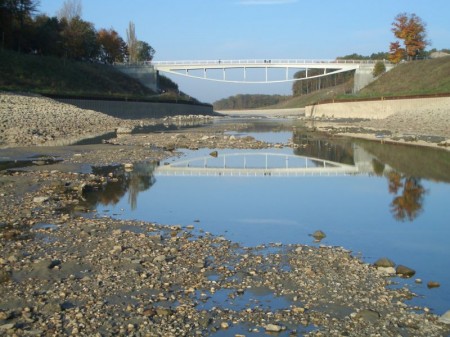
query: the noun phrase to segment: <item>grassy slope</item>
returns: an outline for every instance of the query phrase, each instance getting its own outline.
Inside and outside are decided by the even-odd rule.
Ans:
[[[430,94],[435,94],[450,93],[450,57],[442,57],[442,58],[418,61],[400,64],[390,71],[384,74],[377,80],[361,90],[358,96],[366,97],[379,96],[425,95]]]
[[[381,76],[375,81],[362,90],[358,94],[348,95],[343,94],[348,84],[322,90],[307,95],[294,97],[286,102],[267,108],[291,108],[302,107],[313,104],[319,101],[329,100],[335,98],[342,100],[350,99],[352,100],[360,98],[362,99],[395,96],[433,95],[434,94],[450,94],[450,57],[445,57],[441,58],[400,64],[390,71]]]
[[[14,52],[3,50],[0,54],[0,90],[15,91],[25,91],[46,94],[58,94],[92,96],[103,96],[107,95],[121,97],[147,97],[155,94],[152,91],[133,79],[106,65],[77,62],[50,57],[46,57],[30,55],[26,55]]]

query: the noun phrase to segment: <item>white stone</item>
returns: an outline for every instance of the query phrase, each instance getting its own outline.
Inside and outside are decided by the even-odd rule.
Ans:
[[[271,332],[280,332],[282,329],[282,327],[278,325],[272,324],[268,324],[265,328],[266,331]]]
[[[49,200],[49,197],[44,197],[45,196],[41,197],[34,197],[33,200],[34,203],[38,203],[40,204],[45,202]]]
[[[395,275],[396,273],[396,271],[394,267],[378,267],[377,270],[383,274],[390,275]]]

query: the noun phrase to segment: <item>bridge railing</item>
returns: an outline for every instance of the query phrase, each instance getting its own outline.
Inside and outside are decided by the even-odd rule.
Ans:
[[[169,66],[174,65],[209,65],[213,64],[215,65],[219,64],[230,65],[263,64],[374,64],[378,62],[390,63],[389,61],[383,60],[355,60],[333,59],[256,59],[234,60],[227,60],[218,59],[214,60],[188,60],[166,61],[152,61],[151,64],[155,66],[161,65],[165,65]]]

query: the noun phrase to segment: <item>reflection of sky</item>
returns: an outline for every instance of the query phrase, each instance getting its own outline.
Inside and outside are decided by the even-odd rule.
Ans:
[[[219,234],[247,246],[272,242],[313,244],[313,239],[308,235],[319,229],[324,231],[327,236],[321,243],[342,246],[356,253],[360,252],[369,263],[386,255],[398,264],[410,266],[417,271],[416,277],[424,279],[424,286],[413,291],[426,295],[425,304],[442,312],[448,309],[450,301],[450,249],[448,243],[450,231],[448,200],[450,185],[423,180],[423,186],[428,191],[424,199],[424,210],[414,221],[397,222],[389,211],[394,195],[388,193],[388,179],[366,176],[321,177],[317,176],[295,177],[172,177],[158,176],[155,184],[150,189],[139,194],[136,209],[132,212],[125,196],[116,206],[106,208],[118,213],[123,209],[123,217],[167,224],[191,225],[196,218],[200,220],[196,227],[215,234]],[[442,283],[441,289],[426,290],[426,283],[431,280]],[[198,151],[187,155],[198,155]]]

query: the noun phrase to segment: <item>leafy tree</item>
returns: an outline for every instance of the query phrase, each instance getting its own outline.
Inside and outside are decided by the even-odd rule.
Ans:
[[[398,60],[398,54],[404,52],[408,60],[416,58],[420,52],[424,50],[428,43],[426,40],[426,24],[415,14],[402,13],[397,15],[392,24],[392,31],[396,38],[403,40],[404,48],[400,48],[400,43],[395,42],[391,44],[391,55],[393,60]]]
[[[385,62],[378,61],[375,65],[373,71],[373,76],[375,77],[379,76],[384,73],[386,72],[386,67],[384,63]]]
[[[92,60],[98,53],[99,48],[97,42],[97,35],[94,27],[92,23],[84,21],[80,17],[76,17],[69,21],[69,22],[65,19],[62,20],[63,27],[62,33],[66,57],[77,60]]]
[[[140,62],[143,61],[150,61],[152,60],[155,53],[155,50],[146,42],[142,41],[138,41],[137,44],[137,52],[136,61]]]
[[[97,42],[100,48],[99,55],[99,60],[102,62],[111,64],[115,62],[123,62],[125,57],[126,45],[124,41],[115,30],[111,29],[107,30],[102,28],[97,34]]]
[[[33,29],[34,33],[33,38],[31,45],[32,50],[37,54],[46,55],[51,55],[61,57],[63,56],[63,43],[61,34],[62,28],[59,21],[55,16],[51,18],[45,15],[40,15],[35,18],[33,25]]]
[[[401,48],[400,44],[397,40],[396,42],[392,42],[390,45],[390,50],[388,60],[396,64],[400,62],[404,57],[405,53],[405,49],[403,48]]]
[[[21,50],[24,42],[24,38],[26,26],[31,20],[32,14],[36,12],[38,4],[38,0],[0,0],[0,30],[1,46],[7,48]]]

